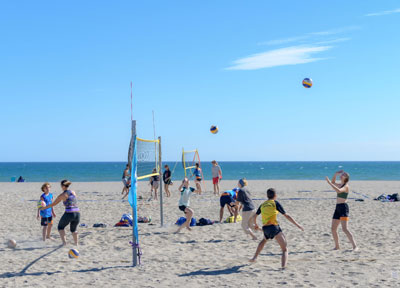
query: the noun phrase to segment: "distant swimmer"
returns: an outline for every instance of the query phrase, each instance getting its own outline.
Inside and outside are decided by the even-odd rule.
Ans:
[[[214,191],[214,195],[218,195],[220,191],[219,184],[222,178],[222,171],[216,160],[213,160],[212,163],[212,179]]]
[[[53,203],[44,207],[40,208],[40,210],[44,210],[53,207],[57,205],[62,201],[65,207],[65,212],[61,218],[58,225],[58,229],[63,245],[67,245],[65,232],[64,230],[67,225],[70,225],[70,230],[72,234],[74,242],[74,245],[78,246],[78,235],[77,228],[80,221],[80,211],[77,205],[77,196],[75,191],[68,190],[71,182],[67,180],[63,180],[61,183],[61,187],[63,191],[56,199]]]
[[[169,190],[169,186],[172,185],[172,179],[171,181],[172,174],[170,170],[168,165],[165,165],[164,167],[165,169],[163,175],[163,179],[165,191],[167,197],[170,197],[171,195],[170,191]]]
[[[193,192],[194,193],[198,193],[198,191],[194,188],[189,186],[190,182],[188,178],[186,177],[185,177],[182,182],[182,183],[179,188],[181,195],[179,202],[179,210],[180,210],[185,213],[186,220],[178,229],[175,233],[176,233],[180,232],[183,228],[187,228],[190,232],[191,230],[190,225],[194,212],[192,208],[190,208],[190,198]]]
[[[219,222],[222,223],[222,220],[225,206],[226,206],[231,216],[234,216],[234,223],[236,223],[239,207],[235,205],[235,201],[237,197],[237,193],[239,190],[239,188],[234,188],[234,189],[223,192],[220,197],[220,218]]]
[[[195,167],[193,174],[196,187],[198,194],[201,194],[202,192],[201,183],[202,185],[202,172],[200,166],[199,168],[199,163],[197,163],[196,162]]]
[[[269,239],[276,239],[282,250],[282,255],[281,262],[282,268],[286,267],[288,257],[287,242],[285,236],[282,231],[277,221],[277,214],[280,213],[286,217],[290,222],[297,226],[300,230],[304,231],[303,227],[296,222],[291,216],[287,214],[280,203],[276,199],[276,193],[275,189],[271,188],[267,190],[267,196],[268,200],[261,204],[258,209],[256,213],[251,217],[250,222],[254,223],[255,229],[260,229],[257,224],[256,221],[257,216],[261,214],[262,216],[262,221],[263,225],[262,229],[264,233],[264,238],[259,244],[256,251],[254,256],[249,262],[255,262],[258,256],[264,247],[266,243]]]
[[[337,231],[339,224],[341,224],[343,232],[345,233],[351,243],[354,250],[358,250],[356,243],[352,234],[348,229],[349,213],[349,207],[347,203],[346,204],[347,200],[350,189],[348,184],[350,175],[342,170],[336,172],[331,180],[326,176],[326,180],[331,187],[337,192],[336,208],[333,216],[332,225],[331,229],[335,244],[335,251],[340,249],[339,241],[339,237]],[[341,183],[336,183],[336,177],[340,175]]]
[[[51,232],[53,224],[53,216],[55,219],[56,215],[53,208],[54,207],[43,210],[38,209],[37,214],[37,219],[42,221],[41,222],[42,230],[42,236],[44,242],[47,239],[54,240],[51,236]],[[43,193],[42,194],[40,198],[40,200],[44,202],[46,206],[50,204],[52,204],[53,198],[53,194],[49,192],[51,187],[50,184],[46,182],[42,185],[41,189]]]
[[[251,217],[255,214],[255,207],[250,197],[250,193],[247,187],[248,181],[244,178],[238,181],[239,190],[237,194],[236,203],[236,207],[238,207],[240,202],[243,205],[241,226],[245,233],[250,235],[251,236],[253,240],[258,240],[257,239],[249,225],[249,221]]]

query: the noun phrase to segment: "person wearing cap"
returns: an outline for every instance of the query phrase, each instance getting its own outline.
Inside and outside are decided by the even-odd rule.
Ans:
[[[250,197],[250,193],[247,187],[248,181],[244,178],[243,178],[238,181],[239,192],[238,190],[236,201],[236,208],[240,202],[243,205],[241,226],[245,233],[250,235],[251,236],[253,240],[257,240],[257,238],[250,227],[249,222],[250,218],[255,214],[255,207]]]
[[[237,193],[239,190],[239,188],[234,188],[234,189],[223,192],[220,197],[220,218],[219,222],[222,223],[222,220],[225,206],[227,206],[229,212],[231,216],[234,216],[234,223],[236,223],[237,216],[238,212],[238,208],[235,204],[235,200],[237,197]]]

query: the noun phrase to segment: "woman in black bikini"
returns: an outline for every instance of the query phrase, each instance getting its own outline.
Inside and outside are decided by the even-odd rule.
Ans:
[[[339,241],[339,237],[337,231],[339,224],[341,224],[343,232],[345,233],[352,245],[355,252],[358,248],[352,234],[348,229],[349,211],[349,207],[347,203],[346,204],[349,192],[349,187],[348,183],[350,178],[349,174],[341,170],[336,172],[331,180],[326,176],[326,180],[331,187],[337,192],[337,196],[336,207],[333,217],[332,224],[332,235],[334,239],[335,245],[335,250],[340,250]],[[336,178],[339,174],[340,176],[341,183],[336,183]]]

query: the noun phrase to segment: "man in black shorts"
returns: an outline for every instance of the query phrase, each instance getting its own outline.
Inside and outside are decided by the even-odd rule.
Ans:
[[[226,191],[220,195],[220,218],[219,222],[222,223],[222,220],[225,206],[227,206],[229,212],[231,216],[234,216],[234,223],[236,223],[237,216],[238,212],[238,206],[235,205],[236,198],[236,194],[239,189],[238,188],[234,188],[234,189]]]
[[[286,266],[288,254],[287,246],[287,242],[285,237],[277,221],[277,214],[280,213],[286,217],[289,221],[295,225],[300,229],[304,231],[303,227],[298,224],[290,215],[288,215],[278,201],[276,201],[276,193],[275,189],[271,188],[267,191],[268,200],[261,204],[257,211],[255,215],[250,218],[249,223],[254,223],[256,230],[260,229],[256,223],[256,219],[258,215],[262,215],[264,238],[259,244],[257,248],[256,252],[254,256],[249,262],[255,262],[258,256],[264,247],[268,239],[276,239],[282,250],[282,257],[281,262],[283,270]]]

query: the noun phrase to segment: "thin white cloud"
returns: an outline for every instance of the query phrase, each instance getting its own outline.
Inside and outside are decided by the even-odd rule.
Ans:
[[[276,45],[287,44],[293,42],[295,42],[307,39],[311,37],[308,35],[303,36],[293,37],[280,39],[272,40],[268,41],[259,43],[259,45]]]
[[[374,13],[370,13],[363,16],[369,17],[374,16],[382,16],[396,13],[400,13],[400,8],[397,9],[384,11]]]
[[[267,51],[263,53],[255,54],[239,59],[233,62],[233,65],[225,69],[228,70],[254,70],[279,66],[302,64],[313,62],[325,59],[326,58],[317,58],[312,55],[328,50],[332,48],[332,46],[315,46],[309,45],[307,46],[295,46],[278,49]]]
[[[343,42],[351,40],[351,38],[346,37],[344,38],[340,38],[334,39],[323,41],[317,42],[313,44],[317,45],[323,45],[337,43]]]
[[[287,44],[289,43],[298,42],[298,44],[303,44],[306,42],[318,41],[322,41],[322,39],[321,38],[334,35],[341,34],[352,31],[362,29],[358,26],[347,26],[349,27],[345,27],[327,30],[323,31],[306,33],[305,35],[293,37],[283,38],[281,39],[271,40],[259,43],[258,45],[269,45],[267,46],[276,45]]]
[[[349,27],[345,27],[334,29],[324,31],[308,33],[311,35],[318,36],[326,36],[339,34],[361,29],[359,26],[347,26]]]

